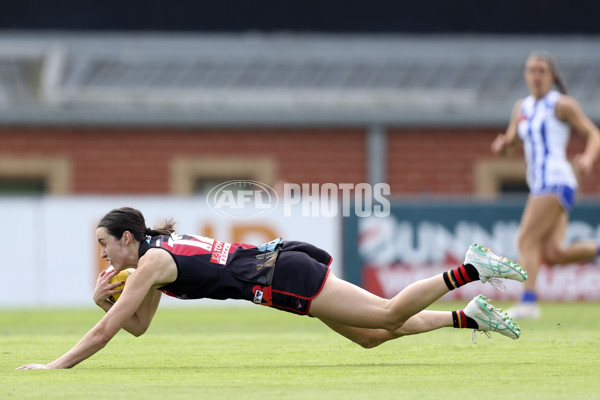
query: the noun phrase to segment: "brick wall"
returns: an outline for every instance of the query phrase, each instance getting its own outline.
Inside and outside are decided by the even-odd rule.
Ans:
[[[367,181],[366,160],[366,132],[362,129],[314,129],[306,128],[268,129],[171,129],[57,128],[5,128],[0,129],[0,156],[20,157],[57,156],[68,158],[73,166],[72,192],[79,194],[160,194],[169,192],[170,164],[175,157],[268,156],[276,161],[278,178],[284,181],[298,183],[358,183]],[[387,175],[393,194],[471,194],[474,190],[473,168],[475,161],[494,158],[489,149],[490,143],[501,129],[476,130],[452,129],[392,129],[388,133]],[[596,163],[594,176],[583,181],[581,191],[586,194],[598,194],[600,190],[600,163]],[[569,149],[570,156],[583,149],[584,140],[575,134]],[[523,154],[518,150],[514,157],[518,160]]]
[[[457,194],[472,193],[474,189],[473,166],[476,160],[493,157],[490,151],[490,144],[496,132],[469,130],[390,130],[388,138],[389,148],[389,166],[388,176],[393,192],[400,193],[414,193],[433,194],[448,193]]]
[[[83,194],[114,194],[125,193],[142,194],[165,193],[169,192],[170,164],[176,156],[197,157],[267,156],[276,160],[279,179],[295,183],[362,182],[366,180],[364,132],[358,129],[338,130],[316,129],[204,129],[197,130],[167,129],[91,129],[56,128],[48,129],[2,128],[0,132],[0,155],[19,156],[61,156],[69,158],[73,164],[73,192]]]
[[[490,152],[490,146],[493,140],[504,128],[493,129],[390,129],[388,137],[389,152],[388,157],[388,179],[393,193],[443,194],[469,194],[474,192],[474,166],[477,161],[498,159]],[[586,194],[600,194],[600,162],[596,162],[593,176],[584,177],[581,182],[580,192]],[[584,149],[585,141],[581,136],[574,134],[569,145],[568,154],[570,158]],[[523,150],[519,146],[509,158],[517,160],[523,160]]]

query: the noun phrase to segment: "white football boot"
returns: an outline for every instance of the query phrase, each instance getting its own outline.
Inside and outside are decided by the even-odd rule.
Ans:
[[[492,286],[499,290],[504,291],[505,287],[503,283],[498,278],[510,279],[522,282],[527,279],[527,272],[518,264],[507,258],[496,255],[489,249],[475,243],[468,248],[463,264],[469,264],[474,266],[477,270],[479,274],[481,282],[485,283],[489,281]]]
[[[509,315],[501,309],[493,306],[489,300],[483,295],[478,295],[470,301],[468,305],[464,309],[465,315],[473,319],[478,324],[478,328],[473,330],[473,342],[477,344],[476,332],[484,333],[491,338],[490,332],[496,332],[513,339],[518,339],[521,334],[519,326],[515,323]]]

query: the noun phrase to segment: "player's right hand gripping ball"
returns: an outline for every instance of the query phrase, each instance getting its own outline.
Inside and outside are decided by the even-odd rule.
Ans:
[[[113,284],[121,281],[125,282],[121,285],[120,285],[113,289],[114,290],[118,290],[123,289],[125,285],[128,278],[135,270],[134,268],[128,268],[126,269],[121,271],[110,280],[110,283]],[[117,293],[108,297],[108,300],[114,303],[117,301],[121,294],[122,293]]]

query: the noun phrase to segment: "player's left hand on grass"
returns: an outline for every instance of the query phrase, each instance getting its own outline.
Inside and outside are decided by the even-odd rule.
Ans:
[[[20,367],[16,368],[17,370],[34,369],[54,369],[52,365],[50,364],[28,364]]]

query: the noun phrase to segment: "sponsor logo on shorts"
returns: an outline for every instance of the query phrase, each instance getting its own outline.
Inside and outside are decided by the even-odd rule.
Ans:
[[[257,289],[255,292],[255,296],[254,297],[253,302],[257,304],[261,304],[263,299],[264,292],[262,291]]]
[[[210,261],[217,264],[226,265],[231,245],[230,243],[223,242],[219,241],[215,241]]]

